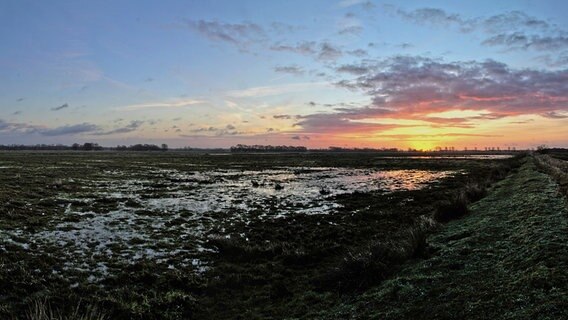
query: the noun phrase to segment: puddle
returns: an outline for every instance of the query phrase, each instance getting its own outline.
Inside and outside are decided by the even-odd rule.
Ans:
[[[251,219],[279,219],[293,215],[334,214],[341,205],[335,200],[338,195],[356,192],[389,192],[421,189],[459,171],[398,170],[384,171],[373,169],[362,169],[327,167],[281,167],[269,170],[220,169],[212,171],[177,170],[152,168],[139,171],[108,170],[101,173],[99,180],[76,180],[82,187],[82,193],[61,193],[58,200],[63,201],[64,213],[60,222],[56,221],[50,230],[25,235],[20,231],[16,236],[26,238],[41,250],[42,246],[60,247],[69,261],[66,268],[82,272],[89,272],[92,276],[89,281],[95,282],[105,277],[109,271],[104,261],[132,263],[149,258],[170,268],[191,268],[197,273],[207,271],[207,262],[199,260],[200,254],[208,249],[206,245],[208,235],[216,227],[237,222],[247,223]],[[107,210],[94,210],[109,203],[115,205]],[[29,248],[22,242],[23,249]]]
[[[391,156],[379,157],[382,159],[444,159],[457,160],[461,159],[482,160],[492,160],[507,159],[515,157],[511,154],[503,154],[501,155],[439,155],[417,156]]]

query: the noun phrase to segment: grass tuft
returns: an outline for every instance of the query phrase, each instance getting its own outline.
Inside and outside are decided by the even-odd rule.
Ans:
[[[404,231],[397,237],[386,240],[372,242],[363,248],[355,251],[351,251],[346,254],[339,265],[331,271],[316,279],[316,283],[321,289],[342,292],[356,292],[364,290],[379,283],[388,277],[399,268],[396,268],[409,259],[422,258],[428,255],[428,245],[426,239],[428,232],[437,227],[437,223],[431,219],[425,217],[418,220],[416,224]]]
[[[451,199],[439,203],[434,214],[434,219],[439,222],[444,223],[448,222],[455,219],[462,217],[469,213],[468,204],[469,204],[469,200],[465,192],[460,192]]]
[[[554,179],[558,183],[560,191],[564,196],[568,197],[568,161],[559,159],[551,156],[547,154],[542,155],[538,153],[535,157],[535,162],[540,171],[542,171],[546,173]]]
[[[58,311],[54,310],[49,302],[45,299],[36,299],[31,302],[26,313],[26,318],[29,320],[103,320],[110,319],[95,306],[91,305],[83,305],[80,300],[75,307],[70,313],[65,315]]]

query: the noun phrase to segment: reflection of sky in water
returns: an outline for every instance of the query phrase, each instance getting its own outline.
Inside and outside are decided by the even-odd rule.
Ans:
[[[484,160],[489,160],[508,159],[514,157],[514,155],[508,154],[503,154],[501,155],[435,155],[413,156],[386,156],[380,158],[387,159],[455,159],[453,160],[460,159]]]
[[[356,192],[369,192],[373,191],[388,192],[418,189],[432,182],[445,177],[454,172],[446,171],[402,170],[381,171],[376,169],[360,169],[320,167],[316,168],[284,168],[276,170],[253,171],[249,170],[221,170],[205,172],[182,172],[174,170],[156,170],[151,172],[156,178],[151,180],[162,187],[159,194],[140,197],[141,193],[148,192],[148,182],[128,178],[117,180],[108,186],[110,188],[99,195],[107,197],[134,199],[150,210],[187,210],[198,213],[213,211],[217,212],[231,209],[232,214],[247,212],[254,210],[271,208],[272,214],[281,215],[295,213],[314,214],[329,213],[329,209],[339,207],[333,199],[335,195]]]
[[[197,259],[206,248],[207,234],[216,226],[222,226],[239,221],[246,223],[254,216],[264,220],[278,218],[293,214],[330,214],[340,206],[335,200],[336,195],[357,192],[388,192],[418,189],[456,172],[448,171],[401,170],[383,171],[372,169],[358,169],[325,167],[309,168],[290,168],[285,167],[274,170],[254,171],[250,170],[182,171],[158,169],[144,170],[142,179],[135,173],[123,171],[107,171],[102,176],[113,178],[94,181],[81,181],[92,191],[88,198],[73,198],[62,193],[59,200],[68,202],[63,217],[74,217],[54,224],[53,229],[27,235],[21,229],[5,235],[4,240],[19,245],[28,250],[30,243],[40,247],[48,245],[64,248],[69,261],[66,268],[90,273],[94,282],[107,276],[107,265],[91,258],[97,255],[110,257],[121,261],[132,262],[141,259],[151,259],[161,263],[172,263],[171,257],[182,255],[182,259],[168,267],[184,267],[191,266],[198,272],[206,270],[206,265]],[[102,213],[93,212],[101,199],[118,201],[119,207]],[[14,239],[28,238],[31,243],[18,242]],[[215,231],[224,236],[224,230]],[[277,191],[276,185],[283,187]],[[147,213],[140,213],[142,208]]]

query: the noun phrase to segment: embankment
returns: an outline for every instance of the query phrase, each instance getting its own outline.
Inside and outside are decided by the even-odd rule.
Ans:
[[[471,206],[471,213],[462,219],[451,222],[440,232],[428,239],[434,253],[428,259],[409,263],[394,277],[331,310],[326,310],[318,316],[323,319],[568,319],[568,214],[563,197],[558,191],[558,185],[546,174],[538,171],[534,158],[528,158],[520,169],[495,185],[488,196]]]

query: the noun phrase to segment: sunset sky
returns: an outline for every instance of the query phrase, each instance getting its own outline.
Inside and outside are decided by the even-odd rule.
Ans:
[[[0,1],[0,144],[97,142],[106,146],[140,143],[166,143],[174,147],[227,147],[238,144],[302,145],[313,148],[333,146],[418,148],[423,149],[450,146],[461,149],[488,146],[526,148],[542,145],[568,147],[568,1],[357,1],[38,1]]]

